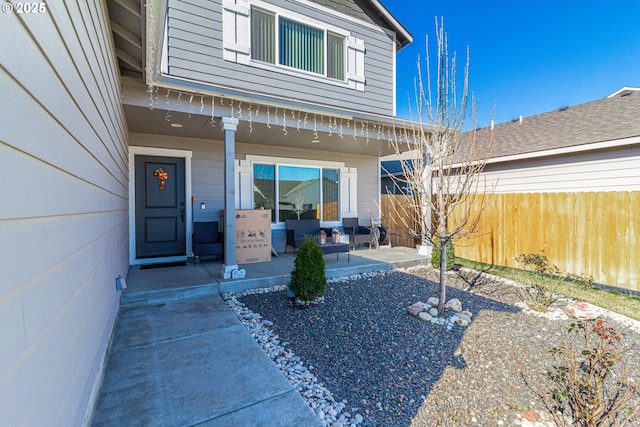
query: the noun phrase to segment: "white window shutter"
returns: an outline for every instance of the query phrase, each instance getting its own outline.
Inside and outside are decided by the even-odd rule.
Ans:
[[[249,22],[250,8],[247,0],[223,0],[223,57],[225,60],[239,63],[248,63],[250,59],[250,26]]]
[[[253,209],[253,204],[252,167],[250,162],[245,160],[236,160],[235,165],[235,209]]]
[[[365,46],[364,41],[348,35],[347,40],[347,80],[350,88],[360,91],[365,91],[365,73],[364,66]]]
[[[344,168],[340,170],[341,193],[341,218],[356,217],[357,215],[357,168]]]

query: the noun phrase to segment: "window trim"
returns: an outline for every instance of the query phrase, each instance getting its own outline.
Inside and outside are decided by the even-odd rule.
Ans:
[[[278,178],[278,166],[309,168],[315,168],[319,170],[322,179],[322,169],[330,169],[337,170],[339,175],[339,182],[338,191],[339,197],[338,204],[338,220],[324,221],[321,218],[319,222],[325,226],[337,227],[342,225],[343,202],[342,198],[343,182],[343,171],[347,168],[344,162],[325,161],[277,157],[251,155],[247,155],[246,159],[249,163],[251,170],[251,187],[254,183],[253,170],[255,164],[272,165],[276,168],[275,170],[276,192],[275,191],[276,202],[279,201],[278,186],[277,182]],[[286,225],[284,221],[271,222],[272,229],[284,229]],[[251,206],[254,206],[254,192],[251,190]],[[278,214],[276,213],[276,220],[278,220]],[[276,211],[278,203],[276,203]]]
[[[256,8],[266,13],[274,14],[275,18],[275,51],[276,55],[275,60],[275,64],[254,59],[249,53],[249,61],[250,65],[265,69],[296,76],[302,75],[306,78],[312,78],[316,80],[345,86],[349,87],[348,68],[348,40],[350,36],[350,32],[326,23],[259,0],[255,0],[248,3],[249,11],[249,32],[252,31],[253,18],[252,9]],[[280,17],[294,21],[323,31],[324,55],[324,73],[322,74],[280,64],[279,50],[278,48],[280,37],[280,27],[279,23]],[[343,38],[343,61],[344,67],[342,80],[327,76],[328,40],[328,33],[330,32]]]

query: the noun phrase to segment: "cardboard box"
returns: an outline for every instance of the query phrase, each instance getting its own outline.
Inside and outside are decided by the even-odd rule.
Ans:
[[[271,210],[236,210],[236,260],[237,264],[244,264],[260,262],[271,262]]]

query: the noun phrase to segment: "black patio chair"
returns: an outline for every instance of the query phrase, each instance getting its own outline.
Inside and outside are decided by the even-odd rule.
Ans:
[[[196,263],[196,259],[205,256],[211,256],[222,257],[223,253],[223,233],[219,232],[219,226],[217,221],[212,221],[210,222],[195,222],[192,236],[194,256],[194,266]]]

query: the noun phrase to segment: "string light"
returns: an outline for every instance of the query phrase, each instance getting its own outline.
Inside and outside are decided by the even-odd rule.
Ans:
[[[314,116],[314,131],[313,129],[314,135],[314,140],[313,138],[312,142],[315,143],[319,142],[319,138],[317,130],[317,117],[315,113]]]
[[[325,133],[330,137],[337,134],[343,140],[345,135],[345,128],[350,129],[352,138],[357,141],[359,136],[366,138],[365,142],[368,147],[371,138],[370,131],[374,131],[376,140],[387,139],[389,148],[393,145],[394,138],[400,141],[409,141],[408,129],[404,128],[398,133],[390,126],[385,126],[367,121],[340,117],[340,125],[336,116],[320,114],[319,121],[317,113],[311,113],[292,109],[288,112],[286,108],[282,108],[282,131],[286,137],[289,131],[289,127],[287,123],[287,113],[296,124],[296,129],[299,133],[302,128],[309,129],[309,115],[313,114],[313,128],[314,142],[318,142],[319,137],[318,120],[321,128],[325,128],[325,116],[327,120]],[[169,122],[172,120],[171,99],[172,92],[177,92],[177,103],[180,108],[183,103],[181,98],[188,96],[189,100],[188,118],[191,118],[195,111],[194,97],[200,96],[200,113],[204,113],[205,105],[205,95],[189,92],[185,92],[167,88],[165,94],[166,113],[164,119]],[[249,133],[253,133],[253,125],[254,117],[260,117],[260,110],[264,105],[250,103],[247,107],[243,107],[243,102],[230,98],[228,103],[231,117],[248,121]],[[160,87],[148,83],[146,91],[148,98],[149,109],[154,110],[158,104]],[[216,128],[215,119],[215,114],[216,97],[211,95],[211,126]],[[267,117],[266,125],[270,130],[272,126],[271,108],[267,105]],[[275,107],[275,119],[273,124],[280,124],[280,107]],[[223,97],[219,97],[219,101],[222,106],[226,104]],[[353,127],[350,121],[353,120]]]
[[[286,123],[286,109],[283,109],[283,128],[282,130],[285,136],[288,134]]]
[[[150,110],[154,110],[153,95],[153,85],[149,84],[147,89],[147,93],[149,93],[149,106]]]
[[[215,118],[215,97],[212,97],[211,102],[211,107],[212,105],[211,112],[211,126],[215,128],[215,121],[214,116]]]

